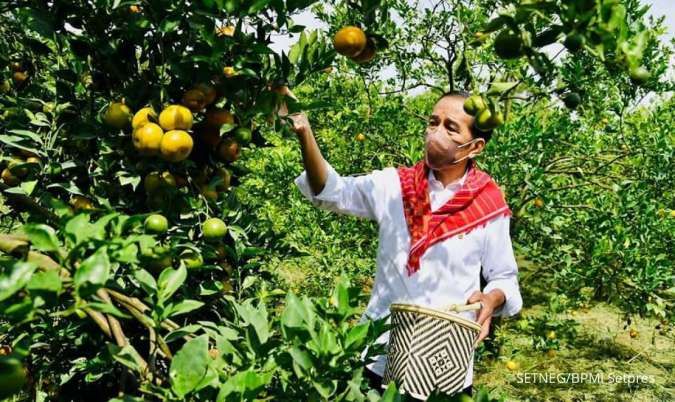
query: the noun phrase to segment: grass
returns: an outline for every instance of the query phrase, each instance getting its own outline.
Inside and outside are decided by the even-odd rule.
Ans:
[[[672,332],[661,336],[655,328],[659,321],[652,319],[633,319],[632,326],[639,332],[636,338],[630,338],[629,328],[624,328],[621,311],[605,303],[595,303],[584,309],[570,310],[560,314],[559,319],[574,319],[578,324],[576,338],[561,341],[561,347],[552,358],[533,348],[532,335],[522,333],[517,324],[518,316],[506,319],[494,334],[495,342],[501,345],[498,358],[483,359],[475,365],[474,385],[482,384],[503,391],[512,401],[675,401],[675,343]],[[518,265],[522,274],[520,282],[524,303],[520,318],[533,317],[542,314],[546,307],[542,293],[550,293],[547,281],[534,280],[537,269],[523,261]],[[531,379],[526,381],[526,373],[553,375],[570,373],[591,374],[593,379],[563,381],[543,383],[543,379]],[[654,383],[633,383],[619,382],[615,379],[634,379],[636,375],[643,376]],[[512,371],[506,369],[506,363],[509,359],[518,363],[518,368]]]

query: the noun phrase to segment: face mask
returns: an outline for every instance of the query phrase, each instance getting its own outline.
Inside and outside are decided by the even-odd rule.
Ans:
[[[460,162],[469,156],[468,155],[457,160],[455,158],[457,150],[476,141],[477,139],[471,140],[463,144],[459,145],[445,134],[441,127],[440,126],[431,132],[427,132],[425,148],[425,163],[432,169],[440,169],[449,165],[455,164]]]

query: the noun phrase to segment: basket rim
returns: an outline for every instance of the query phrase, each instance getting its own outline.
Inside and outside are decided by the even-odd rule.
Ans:
[[[390,306],[390,311],[404,311],[418,313],[431,316],[437,318],[448,321],[453,321],[478,331],[482,330],[480,324],[472,320],[467,319],[456,314],[433,309],[434,308],[425,307],[413,304],[403,303],[392,303]]]

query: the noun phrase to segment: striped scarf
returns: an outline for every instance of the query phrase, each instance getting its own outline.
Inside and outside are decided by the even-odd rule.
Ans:
[[[468,173],[465,181],[462,186],[447,203],[432,213],[428,191],[428,179],[429,169],[423,160],[411,167],[398,167],[398,173],[402,191],[402,196],[405,216],[411,238],[411,247],[408,258],[407,269],[409,277],[419,270],[421,257],[427,249],[436,243],[460,233],[467,233],[479,225],[484,226],[491,219],[500,215],[511,216],[511,211],[505,201],[500,188],[488,174],[478,168],[473,160],[469,160]]]

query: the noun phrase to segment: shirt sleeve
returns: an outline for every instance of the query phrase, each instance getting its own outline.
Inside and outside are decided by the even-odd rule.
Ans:
[[[506,317],[513,316],[521,310],[523,303],[518,281],[518,269],[513,250],[510,234],[510,216],[502,216],[492,220],[487,225],[487,229],[482,257],[483,275],[487,283],[482,293],[487,293],[495,289],[501,289],[505,296],[505,303],[493,312],[493,317],[499,316]]]
[[[342,214],[377,220],[377,205],[381,196],[378,192],[376,184],[378,180],[382,180],[382,170],[376,170],[368,174],[357,176],[342,176],[324,159],[328,173],[325,185],[321,192],[315,195],[310,186],[305,170],[295,180],[295,184],[303,195],[316,206],[322,209]]]

